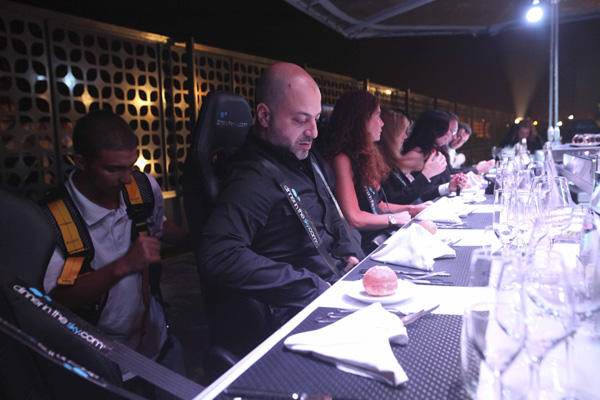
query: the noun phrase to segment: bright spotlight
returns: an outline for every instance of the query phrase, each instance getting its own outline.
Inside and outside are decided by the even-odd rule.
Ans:
[[[543,10],[540,6],[539,4],[539,0],[533,0],[532,6],[531,6],[526,15],[526,18],[528,22],[533,23],[540,21],[543,16]]]
[[[559,127],[563,125],[562,122],[563,121],[558,121],[557,123],[557,127],[558,125]]]
[[[569,120],[573,120],[574,118],[574,114],[573,116],[572,114],[568,116],[568,118]]]
[[[533,125],[537,126],[538,125],[538,121],[537,120],[533,122]]]
[[[519,117],[517,118],[516,118],[514,122],[515,124],[519,124],[524,118],[523,117]]]

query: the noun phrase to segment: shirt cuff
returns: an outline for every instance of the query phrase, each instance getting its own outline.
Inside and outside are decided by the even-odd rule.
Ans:
[[[449,183],[444,183],[446,184],[443,184],[438,187],[438,191],[441,197],[442,196],[446,196],[450,194]]]

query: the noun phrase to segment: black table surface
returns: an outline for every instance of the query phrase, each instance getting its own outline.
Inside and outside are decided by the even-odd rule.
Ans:
[[[460,369],[460,339],[462,324],[461,316],[457,315],[429,314],[407,327],[409,340],[407,345],[392,345],[392,350],[410,380],[397,387],[371,379],[340,371],[332,364],[315,358],[311,355],[296,353],[284,348],[283,339],[231,384],[228,389],[243,388],[285,393],[304,393],[325,395],[341,399],[464,399],[469,399],[463,387]],[[314,321],[316,317],[326,315],[333,308],[318,308],[301,323],[291,334],[317,329],[324,326]],[[233,399],[232,395],[220,394],[217,399]],[[269,397],[275,399],[280,397]]]

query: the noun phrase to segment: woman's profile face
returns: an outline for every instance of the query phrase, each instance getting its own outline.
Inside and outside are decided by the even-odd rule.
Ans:
[[[380,141],[381,131],[384,124],[380,117],[381,113],[381,109],[378,105],[376,109],[371,115],[371,116],[367,122],[366,130],[368,135],[370,135],[372,141]]]
[[[398,128],[400,132],[394,141],[395,149],[398,153],[401,151],[404,141],[407,139],[410,125],[410,123],[406,117],[402,116],[398,126]]]
[[[528,138],[531,132],[531,128],[527,126],[520,126],[518,130],[518,136],[519,140],[526,139]]]

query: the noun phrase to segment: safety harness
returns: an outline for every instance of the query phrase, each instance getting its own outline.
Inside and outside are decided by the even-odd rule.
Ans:
[[[95,254],[93,244],[85,222],[64,185],[49,194],[42,201],[44,211],[51,222],[55,233],[57,245],[66,260],[57,282],[61,286],[67,286],[74,285],[78,277],[93,272],[91,264]],[[126,207],[128,216],[132,221],[131,241],[135,240],[139,236],[149,235],[146,220],[152,215],[154,208],[154,197],[150,181],[144,173],[133,170],[131,183],[127,185],[122,192]],[[96,325],[108,298],[108,291],[89,303],[74,312],[92,324]],[[159,272],[154,266],[149,273],[148,269],[144,269],[142,287],[145,307],[144,322],[149,309],[150,293],[150,281],[154,281],[149,276],[154,271]]]

